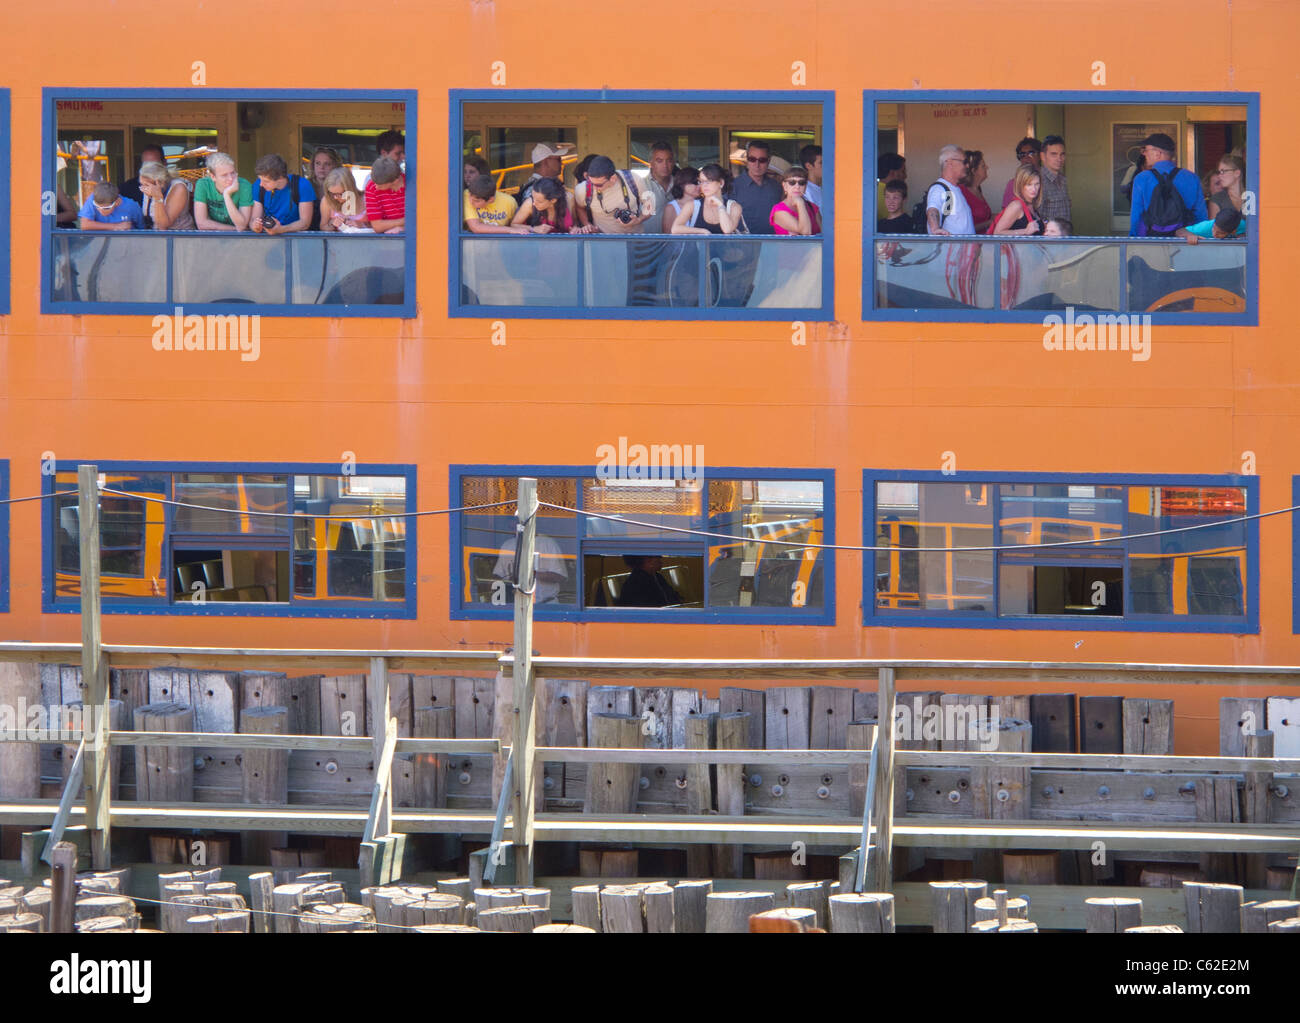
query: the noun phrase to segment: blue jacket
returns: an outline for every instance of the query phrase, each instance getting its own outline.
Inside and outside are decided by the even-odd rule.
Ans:
[[[1133,183],[1131,208],[1130,233],[1131,237],[1146,236],[1147,231],[1142,219],[1157,183],[1156,177],[1150,168],[1139,173]],[[1206,203],[1199,180],[1195,174],[1186,169],[1180,169],[1173,179],[1174,186],[1182,198],[1191,218],[1190,223],[1196,223],[1208,218]],[[1166,175],[1176,167],[1173,161],[1164,160],[1154,165],[1155,169]]]

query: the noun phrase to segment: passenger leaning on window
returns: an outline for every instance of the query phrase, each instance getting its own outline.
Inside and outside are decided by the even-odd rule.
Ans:
[[[490,173],[490,167],[487,161],[478,157],[474,157],[465,159],[463,166],[464,184],[467,189],[472,180],[481,174],[485,175]]]
[[[143,229],[143,216],[140,206],[132,200],[120,196],[117,185],[101,181],[95,188],[92,194],[79,211],[79,225],[82,230],[120,230]]]
[[[398,234],[404,232],[405,220],[405,177],[401,170],[400,163],[394,156],[381,156],[372,167],[370,179],[365,187],[365,204],[369,223],[376,233]]]
[[[804,195],[808,182],[804,167],[795,167],[786,172],[782,181],[784,193],[783,201],[772,207],[769,220],[776,234],[809,236],[820,234],[822,229],[820,210],[816,204],[806,199]]]
[[[323,192],[320,203],[321,229],[325,231],[339,231],[347,233],[370,230],[367,221],[364,196],[358,188],[351,172],[347,167],[338,167],[327,174],[323,184]]]
[[[1041,179],[1039,170],[1025,163],[1019,167],[1013,180],[1014,199],[999,215],[989,233],[1000,234],[1038,235],[1043,232],[1043,221],[1038,211],[1041,198]]]
[[[743,210],[739,202],[724,198],[730,182],[728,173],[719,164],[708,164],[700,169],[698,181],[700,196],[694,200],[683,200],[681,210],[671,229],[673,234],[731,234],[736,232],[744,220]]]
[[[234,161],[228,154],[219,152],[209,156],[206,161],[207,176],[198,182],[194,195],[194,217],[198,230],[243,231],[249,228],[253,210],[252,184],[238,175]]]
[[[312,224],[316,195],[311,182],[305,177],[289,173],[286,162],[279,154],[268,154],[260,158],[254,168],[258,180],[254,188],[254,202],[251,226],[254,232],[275,235],[307,230]]]
[[[965,172],[965,154],[961,147],[950,144],[943,147],[939,155],[941,174],[928,190],[923,213],[926,218],[928,233],[932,235],[969,235],[975,233],[971,209],[957,183]]]
[[[518,207],[514,197],[497,189],[494,179],[489,175],[480,175],[471,182],[464,194],[463,218],[466,229],[477,234],[532,234],[532,229],[526,226],[512,224]]]
[[[181,179],[171,174],[163,164],[149,161],[141,166],[138,179],[144,201],[143,211],[146,217],[151,219],[153,230],[195,230],[195,222],[191,211],[189,190]]]
[[[534,183],[528,196],[519,207],[511,222],[515,226],[528,226],[534,234],[569,234],[573,227],[573,196],[558,181],[546,177]]]
[[[919,233],[915,223],[905,209],[905,201],[908,195],[907,184],[900,180],[891,180],[885,184],[885,200],[886,216],[877,219],[876,234],[910,234]]]
[[[744,212],[745,222],[750,232],[756,234],[774,234],[770,221],[771,209],[783,200],[783,189],[779,175],[768,172],[772,159],[768,142],[752,141],[747,144],[745,152],[746,172],[740,175],[733,185],[733,193]]]
[[[667,203],[662,216],[661,233],[672,233],[672,228],[682,207],[684,201],[698,198],[700,191],[698,182],[699,171],[692,167],[681,167],[674,171],[672,184],[669,193],[671,197]]]
[[[1240,212],[1243,206],[1245,163],[1242,158],[1233,153],[1228,153],[1220,158],[1216,174],[1212,177],[1212,190],[1207,203],[1207,213],[1209,218],[1214,218],[1223,210],[1230,208]]]
[[[616,170],[612,160],[605,156],[596,156],[586,168],[586,181],[580,181],[575,190],[575,208],[579,223],[573,233],[600,233],[613,234],[642,233],[645,222],[657,214],[653,193],[641,193],[633,174]]]

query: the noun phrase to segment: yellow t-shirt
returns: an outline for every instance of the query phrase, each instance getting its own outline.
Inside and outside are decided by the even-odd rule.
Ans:
[[[517,203],[513,196],[498,190],[491,201],[485,206],[476,209],[472,204],[469,192],[467,188],[464,192],[464,219],[468,221],[476,218],[485,223],[500,226],[508,226],[517,210]]]

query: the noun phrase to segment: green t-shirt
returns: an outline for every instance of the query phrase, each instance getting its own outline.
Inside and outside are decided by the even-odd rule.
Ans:
[[[224,200],[215,183],[210,177],[201,178],[196,186],[193,201],[206,203],[209,217],[213,220],[223,224],[232,224]],[[234,200],[237,208],[253,206],[252,184],[241,176]]]

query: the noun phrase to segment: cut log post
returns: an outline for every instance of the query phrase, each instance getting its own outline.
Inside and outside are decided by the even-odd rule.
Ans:
[[[1168,924],[1162,925],[1148,925],[1126,928],[1124,933],[1183,933],[1182,928],[1176,925]]]
[[[390,918],[393,923],[407,927],[412,927],[427,924],[460,924],[463,918],[463,901],[457,896],[435,893],[431,893],[422,896],[404,895],[391,900]]]
[[[169,933],[184,933],[186,922],[190,917],[225,910],[215,899],[211,899],[201,894],[175,896],[159,908],[160,912],[159,918],[162,931]]]
[[[273,891],[272,874],[268,872],[260,872],[249,875],[250,898],[249,902],[253,912],[252,924],[257,933],[268,933],[272,931],[270,912],[273,908]]]
[[[1096,897],[1085,899],[1085,920],[1087,933],[1121,933],[1131,928],[1142,926],[1142,899]]]
[[[481,928],[465,925],[423,925],[412,929],[416,932],[429,933],[479,933]]]
[[[298,921],[300,932],[305,933],[372,932],[377,930],[373,912],[364,906],[350,903],[315,905],[301,913]]]
[[[184,747],[149,747],[136,747],[136,801],[149,803],[194,802],[194,750]],[[194,712],[192,707],[170,702],[159,702],[137,707],[134,713],[134,731],[194,732]]]
[[[584,811],[589,814],[635,814],[639,790],[640,766],[633,762],[616,763],[593,763],[588,765],[586,797]],[[592,716],[592,746],[600,748],[641,748],[642,737],[639,718],[631,715],[597,713]]]
[[[706,933],[707,899],[712,890],[712,880],[689,880],[679,882],[673,886],[675,933]]]
[[[674,902],[674,892],[672,887],[665,883],[655,883],[644,887],[642,894],[646,933],[675,933]]]
[[[10,916],[0,917],[0,933],[15,933],[19,932],[38,933],[44,933],[46,929],[44,919],[40,914],[31,912],[24,912]]]
[[[74,921],[79,922],[105,916],[114,916],[129,919],[136,915],[135,904],[130,898],[118,895],[91,895],[76,899],[74,907]]]
[[[436,889],[439,893],[459,896],[464,901],[472,900],[472,893],[473,885],[468,877],[461,878],[441,879],[436,882]]]
[[[602,888],[600,894],[601,930],[605,933],[644,933],[646,929],[641,886],[637,885],[617,886],[610,885]]]
[[[484,888],[474,890],[474,900],[480,912],[490,909],[525,905],[525,897],[518,889],[504,888],[500,889]]]
[[[1269,900],[1269,901],[1245,903],[1242,909],[1243,931],[1249,933],[1268,933],[1269,924],[1278,920],[1285,920],[1300,916],[1300,901],[1286,900]]]
[[[726,816],[744,816],[746,783],[743,764],[719,764],[716,768],[716,797],[718,814]],[[746,712],[722,713],[717,720],[717,749],[722,750],[746,749],[752,724]],[[742,877],[744,848],[740,845],[713,845],[713,872],[719,877]]]
[[[476,916],[477,926],[481,931],[518,932],[528,933],[538,927],[551,922],[549,909],[537,906],[523,905],[480,910]]]
[[[545,924],[535,928],[532,933],[596,933],[593,928],[588,927],[575,924]]]
[[[1239,933],[1241,929],[1243,889],[1237,885],[1209,883],[1185,882],[1184,887],[1189,933]]]
[[[932,926],[935,933],[968,933],[972,924],[976,922],[975,903],[987,897],[987,883],[982,881],[961,880],[949,882],[930,882],[932,896]]]
[[[1123,708],[1124,730],[1124,754],[1172,755],[1174,751],[1173,716],[1173,701],[1125,698]]]
[[[706,933],[749,933],[749,916],[774,908],[774,895],[769,892],[714,892],[707,895],[706,914]]]
[[[829,900],[831,924],[830,930],[835,933],[891,933],[895,932],[894,897],[889,893],[851,893],[831,896]]]
[[[815,882],[801,882],[787,885],[786,890],[788,903],[791,908],[811,909],[815,915],[811,926],[829,930],[829,885],[821,880]]]
[[[802,933],[818,927],[815,910],[804,907],[779,907],[774,909],[761,912],[750,917],[749,927],[750,933]]]
[[[447,778],[448,757],[444,755],[423,753],[414,755],[414,806],[424,808],[446,808]],[[454,708],[448,705],[414,707],[414,735],[418,737],[435,738],[452,738],[454,730]]]
[[[993,897],[985,897],[977,899],[974,904],[974,922],[980,922],[999,919],[999,908],[995,892]],[[1006,897],[1004,909],[1006,919],[1028,919],[1029,905],[1028,900],[1020,897]]]
[[[52,902],[52,892],[50,888],[42,886],[30,889],[19,900],[19,915],[25,912],[35,913],[41,917],[43,922],[42,931],[47,932],[52,930],[51,916]]]
[[[979,921],[972,926],[972,933],[1037,933],[1038,929],[1037,924],[1026,920],[1018,919],[1012,919],[1001,925],[997,920]]]
[[[242,751],[242,797],[246,804],[284,806],[288,801],[288,750],[249,748]],[[242,734],[288,734],[289,710],[284,706],[252,706],[244,709],[240,716],[239,729]],[[268,863],[271,849],[282,847],[287,840],[286,832],[246,831],[241,834],[241,847],[244,862],[259,864]]]
[[[209,913],[200,913],[189,917],[180,922],[177,929],[178,933],[248,933],[250,928],[249,911],[219,910]]]
[[[74,933],[75,881],[75,872],[77,857],[76,847],[70,842],[58,842],[52,851],[51,870],[52,904],[52,933]]]
[[[1300,934],[1300,916],[1284,920],[1273,921],[1268,924],[1268,933],[1291,933]]]
[[[571,888],[573,922],[598,932],[603,931],[600,906],[600,885],[582,885]]]

